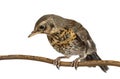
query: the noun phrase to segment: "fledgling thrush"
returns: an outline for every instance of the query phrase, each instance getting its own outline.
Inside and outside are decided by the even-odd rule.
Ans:
[[[60,53],[64,54],[64,56],[57,57],[54,61],[54,63],[57,67],[58,69],[60,65],[60,59],[64,58],[68,58],[74,55],[79,55],[79,57],[74,60],[72,64],[75,68],[76,70],[78,66],[78,62],[80,61],[83,62],[81,61],[97,60],[101,60],[101,58],[97,55],[96,51],[96,47],[95,44],[89,34],[87,30],[79,23],[73,20],[64,18],[57,15],[51,14],[47,14],[49,15],[45,15],[40,18],[36,23],[34,29],[28,37],[35,36],[33,35],[40,34],[47,34],[48,39],[50,43],[53,47],[56,50]],[[100,66],[100,67],[105,73],[108,69],[108,68],[105,64],[105,66]]]

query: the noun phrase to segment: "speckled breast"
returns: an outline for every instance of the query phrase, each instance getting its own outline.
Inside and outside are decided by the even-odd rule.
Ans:
[[[70,30],[60,30],[60,31],[50,35],[48,35],[48,39],[50,43],[54,48],[55,49],[59,52],[65,55],[77,55],[81,52],[79,51],[85,49],[81,46],[83,45],[82,42],[83,41],[78,40],[77,36],[76,35],[73,31],[69,29]]]

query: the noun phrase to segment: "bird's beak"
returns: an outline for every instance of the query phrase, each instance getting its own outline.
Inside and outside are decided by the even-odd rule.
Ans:
[[[39,33],[36,32],[38,31],[32,31],[30,35],[27,37],[29,38]]]

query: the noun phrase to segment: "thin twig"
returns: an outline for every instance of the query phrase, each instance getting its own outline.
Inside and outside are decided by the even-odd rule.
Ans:
[[[24,55],[1,55],[0,58],[0,60],[15,59],[23,59],[30,60],[39,61],[51,64],[53,64],[53,61],[55,60],[48,58],[38,56]],[[79,62],[78,66],[94,66],[103,65],[116,66],[120,67],[120,61],[106,60],[97,60],[99,61],[93,60],[95,61],[91,61]],[[60,66],[66,66],[71,67],[71,63],[73,62],[67,62],[61,61],[60,64]]]

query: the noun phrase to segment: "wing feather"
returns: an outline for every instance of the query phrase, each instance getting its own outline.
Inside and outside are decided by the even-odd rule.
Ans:
[[[96,47],[95,44],[89,34],[87,30],[79,23],[73,20],[70,20],[68,24],[68,27],[72,29],[79,39],[82,39],[80,40],[84,42],[86,46],[86,50],[90,49],[90,51],[96,51]]]

